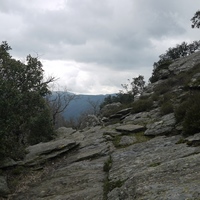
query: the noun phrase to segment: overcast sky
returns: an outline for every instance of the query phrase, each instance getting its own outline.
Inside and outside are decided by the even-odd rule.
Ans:
[[[0,35],[1,41],[7,41],[13,50],[10,52],[13,57],[24,60],[28,54],[39,57],[42,62],[46,76],[54,76],[59,78],[58,82],[66,87],[72,92],[88,94],[103,94],[117,92],[121,89],[121,84],[139,75],[143,75],[147,83],[152,73],[153,63],[158,60],[158,56],[163,53],[169,48],[181,43],[184,41],[189,42],[200,39],[200,29],[192,29],[190,20],[196,11],[200,9],[200,0],[90,0],[0,0],[0,20],[1,28]]]

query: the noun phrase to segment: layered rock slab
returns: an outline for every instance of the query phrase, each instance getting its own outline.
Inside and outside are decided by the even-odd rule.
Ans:
[[[139,200],[153,200],[157,199],[172,200],[188,199],[194,200],[200,198],[200,185],[199,187],[200,179],[200,165],[199,167],[200,159],[200,147],[188,147],[186,143],[181,144],[177,144],[180,140],[180,136],[166,137],[159,136],[145,143],[136,144],[126,148],[118,150],[112,154],[112,167],[109,173],[109,180],[112,182],[120,181],[124,183],[122,187],[113,189],[108,195],[108,200],[125,199],[130,200],[134,199]]]
[[[105,173],[102,171],[104,162],[108,158],[105,157],[91,161],[87,160],[74,163],[67,166],[58,167],[54,171],[50,173],[39,182],[29,186],[31,187],[23,194],[19,194],[13,198],[16,200],[28,200],[26,199],[33,200],[39,199],[48,200],[75,200],[92,199],[101,200],[103,196],[103,189],[102,185],[105,178]]]

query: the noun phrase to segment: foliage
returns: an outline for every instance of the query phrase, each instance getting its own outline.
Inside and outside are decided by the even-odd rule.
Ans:
[[[48,87],[48,83],[52,82],[55,78],[51,78],[46,81],[43,80],[43,71],[41,62],[37,58],[33,58],[29,54],[26,59],[26,64],[22,63],[22,62],[12,58],[8,51],[12,49],[6,42],[2,42],[0,46],[0,113],[0,128],[1,126],[0,135],[0,151],[1,155],[7,155],[11,156],[12,153],[16,155],[21,152],[21,147],[25,145],[28,141],[28,136],[35,137],[35,132],[33,128],[33,121],[35,128],[40,121],[40,128],[38,131],[42,136],[44,128],[52,125],[50,123],[42,124],[41,119],[43,122],[42,116],[44,117],[43,112],[47,113],[48,107],[47,107],[43,97],[49,93]],[[49,135],[53,134],[51,130],[48,134]],[[43,130],[41,127],[43,125]]]
[[[103,187],[104,195],[103,199],[106,200],[108,199],[107,194],[113,190],[114,189],[118,187],[118,188],[122,187],[125,181],[123,181],[119,180],[110,182],[108,178],[104,181],[104,183]]]
[[[123,104],[128,104],[134,101],[134,99],[136,96],[140,96],[143,91],[144,91],[145,85],[144,77],[140,75],[137,77],[133,78],[133,79],[131,82],[128,78],[128,83],[126,84],[121,84],[121,85],[123,89],[119,91],[120,92],[115,95],[110,95],[105,98],[103,103],[100,106],[100,108],[103,108],[105,105],[113,103],[119,102]]]
[[[71,93],[66,92],[52,91],[51,94],[46,95],[46,97],[45,98],[49,106],[51,112],[52,120],[53,124],[55,128],[59,128],[59,119],[61,122],[62,118],[61,113],[63,113],[68,106],[69,106],[70,102],[76,99],[76,95]]]
[[[192,28],[196,28],[194,27],[199,28],[200,28],[200,10],[199,10],[197,11],[196,12],[192,18],[191,20],[192,22],[192,26],[191,24]]]
[[[134,143],[139,143],[146,142],[153,138],[152,136],[146,136],[145,137],[144,132],[137,132],[139,133],[135,133],[134,135],[136,139],[136,142]]]
[[[176,47],[170,48],[167,50],[165,54],[161,54],[159,57],[159,61],[154,63],[153,65],[154,69],[153,70],[152,77],[149,79],[151,83],[153,83],[159,80],[159,72],[161,69],[165,69],[176,59],[190,55],[198,50],[200,50],[200,41],[193,41],[192,43],[188,44],[186,42],[182,42],[179,46],[179,44],[176,45]]]
[[[200,132],[200,103],[199,105],[200,99],[200,92],[198,91],[191,91],[191,92],[188,98],[185,98],[183,102],[175,109],[175,115],[177,123],[182,122],[183,126],[183,133],[186,135],[192,135],[196,133]]]
[[[133,96],[134,98],[136,95],[140,95],[144,90],[145,86],[144,76],[139,75],[138,77],[133,78],[132,83],[128,78],[128,82],[130,83],[126,84],[121,84],[121,86],[123,87],[123,91],[122,89],[121,92],[123,94],[129,94]]]
[[[200,99],[200,94],[199,92],[195,92],[197,93],[192,94],[189,100],[188,101],[188,106],[186,111],[183,123],[183,130],[184,134],[189,135],[191,135],[200,132],[200,103],[199,105]]]
[[[132,113],[137,113],[147,111],[151,109],[153,105],[153,102],[151,98],[147,99],[140,99],[134,102],[133,101],[132,108]]]
[[[173,111],[173,106],[171,102],[169,101],[164,102],[161,106],[160,111],[162,115],[167,115],[165,114],[173,113],[174,109]]]
[[[109,157],[105,162],[103,168],[104,173],[105,172],[109,172],[112,166],[112,159],[110,155]]]

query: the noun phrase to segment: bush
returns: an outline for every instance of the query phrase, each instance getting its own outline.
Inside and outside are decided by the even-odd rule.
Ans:
[[[132,104],[132,113],[137,113],[147,111],[151,109],[153,105],[153,102],[151,98],[147,99],[140,99],[136,101]]]
[[[199,92],[194,95],[193,94],[189,100],[188,105],[191,105],[189,106],[188,106],[186,111],[183,123],[183,130],[185,135],[191,135],[200,132],[200,99],[200,94]]]
[[[160,109],[161,115],[165,115],[173,112],[174,110],[173,111],[173,106],[171,102],[170,101],[166,101],[168,102],[163,103]]]
[[[200,103],[199,105],[200,99],[200,92],[198,91],[192,93],[191,94],[188,99],[182,102],[179,107],[176,108],[175,113],[176,121],[178,122],[182,122],[183,126],[183,134],[186,135],[192,135],[196,133],[200,132]]]
[[[185,101],[181,103],[175,110],[175,116],[177,123],[178,123],[184,120],[185,114],[186,116],[186,112],[188,108],[189,104],[187,101]]]
[[[12,49],[6,42],[2,42],[0,46],[0,114],[0,156],[10,157],[16,159],[20,159],[23,154],[23,150],[27,144],[27,136],[34,136],[38,133],[35,128],[40,129],[40,136],[49,138],[52,133],[53,132],[49,131],[52,127],[51,119],[50,116],[46,117],[47,113],[47,105],[43,98],[50,93],[48,87],[48,83],[54,82],[54,78],[50,78],[44,82],[44,72],[42,68],[42,63],[38,59],[28,55],[26,59],[26,64],[22,62],[12,58],[8,51]],[[46,134],[43,127],[41,130],[42,125],[49,132]]]

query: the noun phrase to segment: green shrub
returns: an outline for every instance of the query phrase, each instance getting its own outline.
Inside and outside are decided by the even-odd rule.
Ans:
[[[161,107],[160,108],[161,115],[165,115],[173,112],[174,110],[173,111],[173,106],[171,102],[170,101],[166,101],[168,102],[163,103]]]
[[[177,123],[178,123],[184,120],[185,114],[186,116],[186,112],[188,108],[189,104],[187,101],[185,101],[181,103],[175,110],[175,116]]]
[[[118,188],[122,187],[122,186],[124,183],[125,182],[120,180],[114,181],[112,182],[107,179],[104,181],[103,189],[104,191],[104,195],[103,199],[106,200],[108,199],[107,196],[108,193],[114,189],[118,187]]]
[[[196,95],[191,97],[190,102],[190,106],[188,106],[186,111],[183,123],[183,128],[184,134],[189,135],[194,134],[200,132],[200,94],[196,94]]]
[[[200,93],[199,91],[193,92],[195,91],[193,91],[188,99],[180,104],[180,106],[176,108],[175,113],[176,121],[178,122],[182,122],[183,126],[183,134],[186,135],[192,135],[196,133],[200,132]]]
[[[151,109],[153,105],[153,102],[151,98],[147,99],[140,99],[136,101],[132,104],[132,113],[137,113],[147,111]]]
[[[149,80],[152,84],[153,83],[159,80],[160,76],[160,75],[159,71],[163,69],[167,69],[168,67],[172,62],[171,60],[166,60],[162,62],[161,62],[156,66],[154,62],[154,69],[152,75]]]
[[[173,86],[171,82],[170,81],[166,81],[162,83],[157,85],[154,90],[154,92],[158,95],[166,94],[166,93],[171,91],[171,89]]]
[[[109,157],[105,162],[103,168],[104,173],[105,172],[109,172],[112,166],[112,159],[110,155]]]

